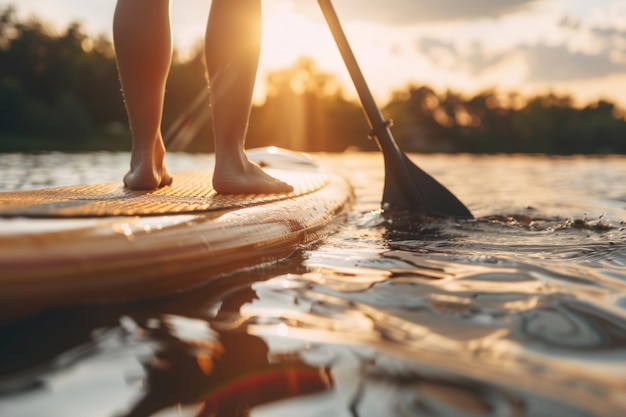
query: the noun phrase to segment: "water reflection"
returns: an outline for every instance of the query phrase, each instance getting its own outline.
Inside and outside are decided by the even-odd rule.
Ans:
[[[145,389],[145,394],[126,415],[130,417],[149,416],[162,409],[196,404],[197,409],[196,416],[247,416],[252,408],[277,400],[321,391],[329,388],[331,382],[326,369],[308,366],[296,355],[269,355],[268,346],[259,338],[243,331],[215,333],[208,327],[206,322],[171,316],[162,319],[157,328],[153,329],[151,338],[159,343],[159,348],[151,357],[141,362],[146,372],[142,385]],[[187,331],[189,327],[195,328],[204,327],[209,337],[181,339],[174,334]],[[152,323],[153,328],[158,323]]]
[[[372,164],[371,174],[351,166],[358,195],[355,208],[337,234],[314,247],[303,248],[286,262],[211,280],[204,286],[185,293],[143,303],[60,308],[0,326],[0,416],[254,416],[258,417],[317,416],[360,417],[405,416],[623,416],[626,410],[626,234],[622,222],[626,214],[619,178],[625,174],[623,160],[602,160],[608,178],[598,194],[574,177],[565,160],[532,159],[532,168],[524,158],[481,159],[495,176],[479,176],[473,159],[434,157],[424,165],[464,200],[480,218],[470,221],[434,220],[385,215],[378,210],[380,184],[375,163],[366,156],[354,165]],[[451,162],[465,178],[445,175]]]
[[[270,352],[266,342],[242,329],[219,332],[212,330],[209,321],[173,315],[145,318],[122,315],[117,324],[110,322],[121,311],[109,311],[107,323],[91,321],[92,335],[71,340],[71,335],[80,329],[63,330],[55,328],[55,339],[64,341],[58,346],[47,349],[23,344],[25,339],[37,338],[39,325],[51,325],[62,316],[67,323],[73,315],[86,311],[71,309],[51,314],[48,318],[40,317],[36,328],[21,322],[20,334],[11,334],[14,329],[3,328],[3,339],[12,341],[3,346],[3,357],[17,357],[22,361],[3,368],[0,374],[0,409],[3,415],[19,416],[34,415],[60,416],[83,415],[149,416],[173,410],[183,411],[195,416],[247,416],[252,408],[273,401],[327,390],[333,385],[327,367],[306,365],[296,352]],[[233,303],[225,302],[218,317],[232,314]],[[27,352],[16,352],[20,347]],[[246,295],[254,294],[249,290]]]

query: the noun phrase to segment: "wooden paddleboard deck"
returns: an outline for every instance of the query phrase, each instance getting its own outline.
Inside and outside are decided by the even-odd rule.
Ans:
[[[0,217],[46,217],[55,218],[96,217],[107,216],[156,215],[216,211],[273,202],[310,193],[322,188],[330,181],[327,175],[319,171],[297,172],[285,169],[266,169],[268,173],[293,185],[295,190],[291,193],[277,194],[231,195],[218,195],[212,187],[210,171],[194,171],[178,172],[172,185],[151,191],[137,191],[129,190],[119,183],[100,184],[2,193],[0,200]]]
[[[266,162],[267,171],[293,185],[296,190],[292,193],[269,195],[219,196],[210,187],[210,173],[193,171],[177,175],[172,186],[149,192],[128,191],[119,184],[106,184],[4,193],[0,193],[0,320],[29,311],[60,304],[129,300],[163,295],[190,288],[216,276],[254,265],[270,262],[286,257],[299,245],[314,242],[329,232],[328,226],[352,201],[352,189],[345,179],[325,167],[313,163],[301,164]]]

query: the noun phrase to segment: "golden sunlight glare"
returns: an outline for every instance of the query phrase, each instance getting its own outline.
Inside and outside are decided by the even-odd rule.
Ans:
[[[255,95],[256,100],[265,97],[264,84],[264,78],[270,72],[290,67],[301,57],[306,57],[314,60],[320,69],[335,74],[343,83],[348,79],[342,75],[346,72],[329,30],[321,19],[309,18],[289,10],[273,10],[272,13],[264,13],[261,57],[259,64],[257,88]]]

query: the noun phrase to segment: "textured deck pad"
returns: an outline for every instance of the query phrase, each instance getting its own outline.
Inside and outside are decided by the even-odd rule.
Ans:
[[[35,190],[0,193],[0,217],[89,217],[175,214],[230,209],[272,202],[310,193],[322,188],[330,182],[328,176],[317,171],[299,172],[290,170],[266,169],[269,174],[286,182],[294,187],[294,192],[277,194],[233,195],[218,195],[211,185],[211,173],[207,171],[188,171],[175,173],[173,185],[150,191],[133,191],[125,188],[119,183],[114,183]]]

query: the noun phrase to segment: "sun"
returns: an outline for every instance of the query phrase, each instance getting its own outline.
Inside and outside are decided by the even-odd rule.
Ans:
[[[279,67],[293,62],[295,58],[305,55],[315,58],[328,59],[330,54],[335,59],[336,49],[328,28],[324,24],[323,20],[305,16],[288,10],[276,10],[269,13],[265,13],[263,19],[262,59]]]
[[[270,72],[290,67],[301,57],[312,58],[320,69],[335,74],[343,81],[341,74],[346,72],[339,53],[328,28],[322,18],[308,17],[286,9],[274,9],[263,15],[263,28],[261,54],[259,65],[257,88],[255,99],[261,99],[265,96],[262,86],[265,76]]]

